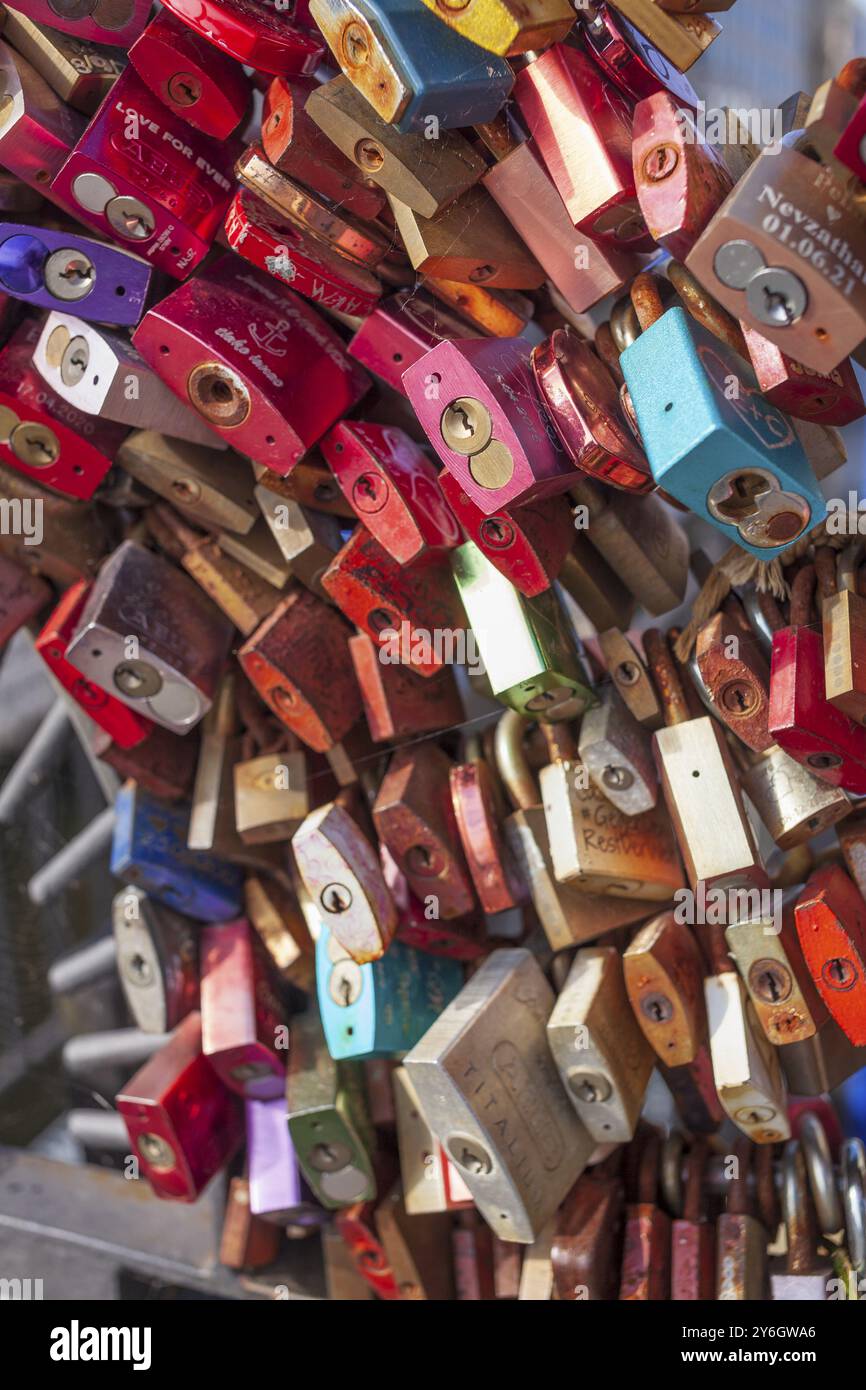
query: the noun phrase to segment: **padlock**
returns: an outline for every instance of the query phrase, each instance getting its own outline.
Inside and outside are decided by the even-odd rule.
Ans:
[[[513,97],[522,118],[578,233],[604,240],[622,252],[648,250],[652,246],[637,200],[631,162],[632,115],[630,103],[607,81],[584,50],[558,43],[517,73]]]
[[[168,0],[165,8],[225,54],[261,73],[300,74],[314,71],[324,57],[325,47],[311,24],[295,24],[295,10],[302,8],[292,0],[282,10],[245,0]]]
[[[335,1226],[324,1226],[321,1231],[322,1253],[324,1266],[325,1286],[328,1299],[334,1301],[368,1301],[374,1298],[373,1287],[358,1270],[353,1256],[348,1246]]]
[[[8,343],[0,351],[0,458],[19,473],[70,497],[89,499],[107,474],[114,456],[127,431],[112,422],[93,418],[51,391],[40,377],[32,362],[33,348],[40,335],[40,322],[28,319],[20,325]]]
[[[484,913],[490,915],[517,907],[525,898],[527,890],[520,877],[512,855],[503,838],[500,824],[498,791],[493,774],[485,760],[479,756],[471,757],[471,750],[466,748],[466,760],[450,769],[450,784],[453,807],[459,837],[479,902]]]
[[[649,233],[662,248],[678,259],[684,259],[732,189],[733,181],[716,149],[702,138],[690,112],[665,90],[638,102],[634,115],[632,159],[637,199]]]
[[[404,395],[408,393],[402,379],[405,371],[445,338],[473,338],[473,330],[455,315],[442,308],[419,291],[401,290],[393,297],[380,304],[358,329],[347,347],[350,355],[394,390]]]
[[[303,752],[286,745],[288,739],[280,730],[275,737],[276,748],[249,757],[253,739],[233,768],[236,824],[239,836],[246,845],[289,840],[309,810],[309,795],[306,760]]]
[[[764,753],[775,745],[766,725],[769,709],[770,668],[764,652],[737,605],[733,603],[701,626],[698,632],[695,653],[701,679],[714,709],[722,721],[744,744],[757,753]]]
[[[262,267],[284,279],[291,276],[293,264],[288,255],[290,247],[298,247],[302,262],[305,255],[312,255],[311,241],[322,247],[326,266],[348,275],[354,268],[377,272],[386,277],[398,253],[390,249],[390,241],[383,226],[375,227],[350,216],[341,203],[336,206],[297,180],[273,167],[258,143],[247,147],[234,168],[240,186],[266,207],[265,220],[291,224],[285,246],[279,243],[272,262]],[[383,291],[364,275],[358,278],[358,286],[376,297]],[[244,234],[242,219],[238,228],[238,237]],[[302,289],[301,280],[296,275],[295,288]],[[320,141],[325,138],[312,126]]]
[[[136,325],[142,315],[152,275],[151,267],[145,261],[128,251],[113,247],[73,232],[4,221],[0,226],[0,290],[24,302],[52,310],[74,305],[80,318],[112,324]]]
[[[334,1225],[348,1251],[352,1266],[374,1294],[384,1301],[397,1301],[400,1297],[398,1286],[374,1226],[374,1203],[370,1201],[342,1209],[336,1214]]]
[[[244,117],[250,98],[250,86],[237,62],[215,50],[215,45],[182,22],[169,10],[160,10],[129,50],[129,62],[143,81],[167,109],[196,129],[217,140],[226,140],[236,129]]]
[[[32,574],[39,574],[64,587],[93,577],[103,558],[114,543],[115,527],[113,520],[86,501],[73,501],[38,485],[33,476],[24,476],[0,464],[0,504],[13,520],[11,524],[0,528],[0,553]]]
[[[525,596],[532,598],[548,590],[562,569],[574,539],[573,519],[566,498],[548,498],[486,516],[465,492],[456,477],[445,469],[439,474],[439,486],[447,503],[466,535],[498,570]]]
[[[423,900],[436,899],[437,916],[446,919],[463,916],[473,911],[476,904],[471,878],[460,845],[449,780],[454,766],[440,748],[428,742],[395,751],[372,808],[373,821],[380,839],[391,852],[413,891]]]
[[[862,182],[866,182],[866,144],[863,139],[866,134],[866,95],[859,102],[840,135],[832,151],[834,157],[858,178]]]
[[[770,1273],[772,1299],[783,1301],[827,1301],[833,1269],[819,1258],[816,1249],[818,1238],[808,1183],[806,1164],[800,1143],[793,1139],[786,1145],[782,1159],[781,1202],[787,1237],[786,1267],[784,1273]]]
[[[654,731],[664,723],[663,715],[655,690],[648,674],[643,656],[630,636],[615,628],[599,632],[597,641],[614,687],[630,712],[640,725],[650,731]]]
[[[581,661],[571,642],[562,605],[552,589],[529,599],[522,595],[471,541],[454,551],[452,565],[459,595],[468,616],[494,697],[521,713],[551,720],[573,719],[596,701]],[[503,630],[508,632],[508,643],[501,642]]]
[[[815,1035],[828,1017],[827,1009],[813,983],[797,936],[793,904],[778,910],[777,915],[762,912],[751,919],[729,924],[725,932],[727,943],[747,990],[759,1022],[770,1042],[779,1047],[795,1044]]]
[[[325,1224],[326,1214],[317,1203],[310,1201],[303,1182],[300,1168],[287,1126],[285,1099],[281,1096],[267,1099],[246,1099],[244,1106],[246,1134],[246,1167],[249,1184],[250,1208],[252,1214],[271,1224],[282,1227],[292,1239],[308,1235],[312,1229]]]
[[[634,1164],[637,1170],[632,1176],[632,1200],[626,1205],[622,1273],[619,1294],[620,1301],[664,1301],[670,1297],[671,1263],[671,1224],[668,1216],[659,1205],[659,1176],[660,1142],[658,1136],[651,1132],[635,1141]]]
[[[348,500],[370,533],[399,564],[407,565],[431,558],[454,548],[461,540],[461,530],[441,492],[435,467],[421,448],[399,428],[358,421],[340,421],[321,441],[321,450]]]
[[[574,883],[560,883],[554,876],[549,837],[539,789],[529,767],[522,745],[525,722],[516,712],[508,711],[500,718],[496,728],[495,751],[497,769],[515,809],[504,824],[506,842],[516,861],[521,877],[528,886],[533,906],[552,949],[556,951],[594,939],[605,932],[648,917],[654,910],[654,903],[642,899],[599,895],[585,892]],[[573,744],[563,724],[555,728],[560,759],[574,752]]]
[[[692,1143],[687,1157],[682,1214],[671,1222],[671,1299],[675,1301],[696,1301],[713,1300],[715,1293],[715,1227],[706,1217],[703,1199],[703,1181],[707,1158],[707,1146],[705,1138],[698,1137]]]
[[[401,1175],[406,1209],[412,1215],[473,1207],[472,1198],[457,1167],[438,1142],[424,1116],[413,1085],[405,1067],[399,1066],[392,1074]]]
[[[745,771],[741,779],[742,789],[755,808],[774,842],[781,850],[786,851],[803,844],[850,814],[852,809],[851,801],[842,789],[832,786],[816,777],[805,766],[788,756],[780,746],[774,744]]]
[[[451,1225],[447,1215],[435,1213],[416,1214],[411,1220],[407,1212],[401,1184],[399,1180],[376,1206],[374,1217],[377,1231],[387,1260],[393,1272],[401,1300],[451,1300],[454,1296],[454,1283],[451,1265]]]
[[[790,1138],[790,1126],[787,1114],[787,1091],[779,1060],[779,1049],[771,1044],[757,1020],[743,982],[726,950],[723,926],[709,926],[707,951],[713,971],[704,981],[713,1077],[719,1100],[727,1116],[740,1131],[756,1144],[773,1144]]]
[[[623,954],[625,988],[637,1022],[659,1059],[669,1067],[684,1067],[694,1062],[707,1040],[707,1021],[703,990],[704,966],[698,945],[693,934],[674,912],[668,911],[641,926]]]
[[[134,336],[135,346],[180,398],[190,403],[216,432],[239,450],[284,475],[337,418],[356,404],[365,391],[366,379],[344,354],[340,340],[303,300],[228,254],[199,276],[176,290],[147,313]],[[224,324],[238,324],[237,333]]]
[[[230,669],[221,677],[211,708],[201,723],[201,739],[192,797],[187,844],[190,850],[207,850],[226,855],[237,850],[241,844],[235,827],[232,773],[233,765],[240,753],[241,737],[236,694],[240,678]]]
[[[46,319],[33,354],[33,365],[46,384],[65,402],[90,415],[136,428],[156,417],[164,421],[167,432],[176,437],[206,446],[219,447],[218,439],[195,413],[176,399],[160,378],[123,336],[54,310]]]
[[[835,167],[834,150],[841,135],[856,112],[858,103],[866,93],[866,58],[851,58],[836,76],[822,83],[807,103],[805,115],[792,130],[802,130],[803,143],[818,155],[823,164],[840,173]]]
[[[115,1107],[124,1120],[134,1155],[157,1198],[194,1202],[214,1175],[226,1165],[242,1139],[243,1122],[239,1105],[211,1067],[202,1050],[200,1013],[192,1012],[182,1021],[167,1043],[140,1068],[115,1098]]]
[[[797,935],[813,982],[827,1009],[854,1046],[862,1046],[866,1040],[866,1015],[863,1004],[866,993],[866,904],[851,879],[838,864],[830,864],[812,873],[796,903],[795,914]]]
[[[253,266],[285,284],[290,284],[294,291],[320,304],[323,309],[362,318],[371,311],[382,294],[382,286],[364,267],[348,260],[327,244],[303,235],[299,230],[246,188],[238,189],[226,215],[225,232],[228,245]]]
[[[144,28],[147,22],[149,7],[145,0],[125,0],[120,4],[112,4],[110,0],[97,0],[94,4],[60,0],[26,0],[26,13],[31,20],[76,36],[82,39],[119,47],[127,47]]]
[[[562,748],[538,775],[554,873],[559,882],[571,883],[587,893],[637,898],[645,902],[666,902],[683,887],[683,874],[671,824],[663,805],[637,815],[625,815],[591,784],[589,774],[575,756],[572,748]],[[559,734],[549,734],[551,753]]]
[[[438,18],[465,38],[489,52],[504,56],[512,56],[543,48],[564,38],[575,23],[574,11],[565,0],[532,0],[527,6],[511,0],[488,0],[473,4],[471,0],[460,9],[441,0],[423,0],[426,5]]]
[[[146,738],[128,749],[119,743],[105,730],[96,731],[89,744],[93,755],[114,769],[121,781],[134,780],[145,793],[164,801],[188,801],[193,787],[198,751],[197,735],[185,739],[156,724],[150,726]]]
[[[699,895],[713,888],[725,893],[767,889],[768,880],[744,805],[733,762],[717,720],[708,716],[692,718],[686,690],[666,641],[655,629],[643,633],[646,654],[664,710],[666,727],[653,734],[655,756],[661,785],[693,892]],[[707,805],[713,805],[713,836],[706,836]]]
[[[142,792],[135,782],[129,781],[120,788],[115,803],[115,820],[111,859],[111,873],[177,910],[204,922],[227,920],[238,915],[241,904],[241,872],[235,865],[209,854],[190,852],[186,843],[190,807],[161,802]]]
[[[554,433],[546,409],[534,387],[527,344],[523,340],[487,339],[440,343],[404,373],[404,387],[431,442],[445,466],[457,478],[467,495],[488,516],[510,505],[519,505],[567,491],[575,480],[575,470]]]
[[[309,88],[305,97],[298,84],[273,83],[265,103],[262,131],[265,152],[276,167],[286,173],[294,173],[364,218],[372,215],[368,208],[355,207],[353,185],[374,183],[423,217],[434,218],[471,188],[484,173],[484,163],[467,139],[455,130],[442,130],[434,144],[422,133],[401,133],[379,115],[345,76],[337,76],[321,86]],[[306,160],[298,166],[308,148],[324,161],[324,172],[310,171],[311,177],[305,178]],[[350,193],[330,182],[338,176],[349,185]],[[328,187],[315,182],[316,177],[327,178]],[[368,201],[374,194],[365,190]]]
[[[292,585],[271,613],[238,651],[239,664],[258,693],[279,718],[309,746],[320,753],[333,746],[353,727],[361,713],[361,702],[348,650],[351,629],[335,611],[299,585]]]
[[[575,468],[625,492],[644,493],[654,490],[655,484],[645,456],[626,425],[616,385],[607,367],[598,357],[590,344],[581,340],[570,328],[554,330],[550,338],[533,349],[531,360],[534,379],[558,437]]]
[[[553,1007],[553,994],[532,954],[524,949],[494,951],[403,1061],[433,1132],[461,1171],[480,1212],[500,1238],[530,1244],[586,1166],[593,1142],[563,1093],[550,1058],[544,1029]]]
[[[273,610],[275,597],[274,589],[244,564],[236,562],[228,553],[224,538],[214,538],[195,530],[165,504],[159,503],[147,511],[145,525],[167,554],[171,554],[239,631],[247,638]]]
[[[684,73],[692,66],[721,31],[720,27],[702,13],[669,13],[653,0],[617,0],[617,14],[621,15],[641,32],[662,56]]]
[[[465,1211],[458,1214],[457,1223],[452,1230],[452,1245],[455,1287],[455,1297],[457,1301],[492,1301],[496,1295],[494,1256],[495,1238],[490,1229],[475,1211]]]
[[[366,633],[349,639],[349,648],[371,738],[376,742],[387,742],[409,736],[433,732],[461,723],[464,717],[462,703],[452,669],[447,667],[431,679],[424,679],[402,664],[383,664],[379,658],[379,648]]]
[[[4,556],[0,556],[0,649],[4,646],[19,629],[34,619],[52,598],[52,592],[48,585],[36,576],[25,571]]]
[[[603,690],[599,703],[585,713],[581,722],[578,746],[578,756],[598,790],[620,811],[629,817],[652,810],[658,799],[658,781],[653,759],[651,735],[634,718],[612,685]]]
[[[523,1251],[521,1247],[493,1236],[487,1229],[492,1242],[494,1295],[497,1300],[517,1300],[523,1261]]]
[[[482,182],[543,269],[549,281],[573,312],[581,314],[611,293],[618,291],[637,270],[639,263],[630,254],[603,240],[596,240],[584,231],[578,240],[568,211],[557,188],[531,141],[517,139],[507,121],[503,118],[476,129],[496,161],[483,176]]]
[[[400,133],[467,127],[493,118],[509,96],[515,77],[503,57],[496,57],[441,24],[425,8],[400,0],[310,0],[310,12],[342,70],[382,119],[394,125]]]
[[[630,101],[639,102],[658,93],[670,94],[684,111],[686,117],[699,106],[697,94],[684,74],[669,62],[650,39],[610,5],[599,0],[588,0],[582,11],[581,35],[592,55],[608,79],[618,87]]]
[[[448,565],[441,561],[414,568],[404,568],[396,562],[362,524],[358,526],[322,576],[323,588],[342,613],[380,645],[380,660],[386,651],[390,660],[405,660],[417,674],[429,678],[437,675],[454,655],[453,636],[463,630],[462,609]],[[444,650],[449,636],[453,639],[449,651]]]
[[[290,579],[291,570],[263,516],[260,516],[249,531],[244,534],[228,531],[219,532],[217,536],[220,548],[259,578],[271,586],[272,590],[282,591]]]
[[[52,181],[51,192],[81,220],[101,234],[132,244],[156,267],[181,280],[205,257],[219,228],[231,195],[233,147],[192,129],[158,101],[131,66],[125,70]]]
[[[267,957],[256,934],[246,919],[239,918],[203,927],[200,940],[201,962],[201,1018],[203,1051],[217,1074],[229,1089],[250,1099],[267,1100],[284,1095],[288,1030],[284,1009],[268,978]]]
[[[396,225],[412,266],[418,272],[464,283],[509,289],[536,289],[544,282],[544,271],[525,247],[505,216],[483,187],[475,185],[433,219],[428,219],[402,203],[392,193],[387,195]]]
[[[127,435],[116,454],[116,462],[135,479],[177,507],[191,522],[208,528],[248,534],[259,515],[252,489],[252,481],[242,458],[229,449],[211,449],[149,429],[141,429]]]
[[[6,7],[3,18],[3,39],[29,62],[63,102],[86,115],[92,115],[107,95],[125,65],[122,54],[114,48],[58,30],[54,13],[45,25],[16,10]]]
[[[824,653],[824,690],[828,701],[856,724],[862,724],[866,718],[866,652],[863,647],[866,623],[866,600],[858,591],[858,570],[863,551],[863,541],[855,541],[837,556],[828,548],[819,548],[815,555],[815,567],[822,598],[822,622]]]
[[[385,197],[374,184],[368,170],[359,170],[354,161],[355,140],[348,151],[342,151],[327,133],[323,133],[305,107],[308,100],[317,89],[317,83],[311,78],[276,76],[265,93],[261,127],[261,136],[264,152],[272,168],[312,189],[359,218],[373,219],[384,209]],[[355,90],[345,77],[332,78],[332,84],[340,84],[353,94]],[[364,105],[363,99],[356,95],[355,100]],[[384,130],[390,131],[383,121]]]
[[[510,290],[489,289],[479,284],[469,284],[436,276],[427,278],[426,286],[435,298],[459,314],[471,327],[491,336],[500,337],[511,337],[535,331],[530,326],[534,311],[533,302],[528,295]]]
[[[210,601],[165,559],[128,540],[106,560],[89,594],[65,655],[83,676],[153,721],[181,734],[193,728],[210,708],[231,638],[231,627]]]
[[[289,1134],[305,1179],[319,1202],[329,1210],[374,1197],[375,1181],[370,1152],[374,1137],[365,1106],[362,1078],[356,1063],[335,1063],[328,1053],[321,1023],[314,1009],[292,1021],[286,1089]]]
[[[186,1015],[199,1009],[198,938],[193,921],[152,900],[138,888],[127,887],[115,895],[112,904],[113,935],[117,950],[117,967],[122,990],[136,1027],[148,1033],[170,1033]]]
[[[419,898],[412,890],[398,863],[385,844],[379,844],[379,854],[384,879],[396,905],[398,914],[397,939],[405,944],[427,953],[460,961],[475,961],[486,953],[487,945],[482,923],[475,912],[459,918],[437,918],[438,901],[435,895]]]
[[[5,168],[19,180],[68,211],[70,205],[50,186],[87,126],[85,118],[60,100],[45,80],[27,60],[5,43],[0,43],[0,73],[4,92],[9,98],[9,115],[0,134],[0,150]]]
[[[812,598],[816,576],[814,564],[807,564],[801,568],[792,582],[789,626],[774,632],[768,726],[771,735],[789,755],[822,780],[856,794],[866,793],[866,732],[828,701],[824,695],[823,672],[824,662],[822,637],[812,622],[813,610]]]
[[[314,944],[299,904],[278,879],[264,874],[247,874],[244,885],[244,899],[247,918],[256,931],[280,977],[309,994],[315,991]]]
[[[314,510],[283,496],[281,492],[258,483],[254,490],[255,499],[280,553],[290,568],[292,576],[319,598],[328,601],[328,597],[321,583],[321,577],[344,542],[340,520],[334,516]]]
[[[587,536],[593,546],[650,614],[659,615],[679,606],[683,601],[688,581],[689,544],[686,535],[669,508],[657,497],[650,495],[635,497],[623,492],[604,489],[588,478],[578,475],[569,491],[572,498],[586,510]]]
[[[619,1169],[619,1149],[611,1158],[586,1170],[567,1197],[555,1222],[555,1231],[550,1247],[550,1261],[557,1297],[565,1301],[584,1301],[615,1300],[618,1292],[623,1240],[624,1192]]]
[[[447,1004],[459,993],[463,982],[463,969],[458,962],[429,955],[395,940],[382,958],[360,965],[352,959],[334,937],[328,925],[323,924],[316,945],[318,1002],[329,1053],[336,1060],[399,1055],[412,1048],[428,1031]]]
[[[624,986],[622,959],[616,946],[602,946],[579,949],[546,1026],[549,1045],[565,1089],[581,1120],[597,1143],[628,1143],[634,1136],[655,1056],[635,1021]]]
[[[619,359],[655,480],[659,485],[752,554],[765,558],[783,549],[826,517],[826,505],[790,421],[760,396],[753,373],[679,305],[664,312],[655,279],[642,273],[632,286],[632,297],[643,327],[642,334]],[[740,463],[733,470],[727,467],[734,444]]]
[[[340,803],[329,802],[307,816],[292,838],[292,847],[297,868],[307,893],[321,919],[327,922],[340,951],[359,965],[379,959],[388,950],[397,928],[397,911],[373,846],[365,831],[365,825]]]
[[[749,1178],[755,1153],[754,1146],[745,1138],[736,1142],[734,1155],[735,1166],[730,1177],[725,1210],[718,1218],[716,1228],[716,1299],[724,1301],[762,1301],[766,1298],[768,1233],[755,1214],[755,1206],[749,1191]]]
[[[254,1270],[273,1264],[283,1239],[279,1228],[250,1212],[249,1182],[246,1178],[232,1177],[229,1183],[219,1249],[219,1263],[231,1269],[240,1270]]]
[[[355,514],[344,498],[330,470],[320,458],[312,453],[294,467],[290,476],[280,476],[260,464],[253,463],[253,472],[257,482],[270,491],[279,492],[282,496],[318,511],[344,518],[353,518]]]
[[[686,264],[696,277],[732,314],[748,323],[785,353],[813,371],[830,374],[861,341],[866,300],[853,248],[859,245],[861,220],[851,191],[833,171],[815,162],[797,147],[794,134],[764,152],[738,184],[690,253]],[[797,228],[808,227],[810,236],[798,239]]]

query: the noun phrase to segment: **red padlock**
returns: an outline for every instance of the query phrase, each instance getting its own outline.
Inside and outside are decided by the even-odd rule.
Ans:
[[[220,228],[233,191],[233,162],[240,149],[194,130],[159,101],[131,66],[119,77],[52,183],[51,189],[79,219],[109,239],[117,239],[175,278],[182,279],[204,258]]]
[[[450,773],[450,786],[454,813],[461,843],[480,904],[487,915],[512,909],[525,899],[526,891],[521,881],[516,865],[500,832],[500,818],[496,804],[492,774],[482,758],[452,766]]]
[[[864,96],[840,137],[833,152],[835,157],[862,182],[866,184],[866,96]]]
[[[863,417],[866,412],[866,404],[850,358],[845,358],[828,373],[817,372],[792,359],[755,329],[744,323],[742,327],[746,346],[761,392],[779,409],[794,417],[818,424],[843,426]]]
[[[821,631],[814,623],[812,599],[816,581],[815,566],[810,564],[799,571],[792,583],[789,626],[774,633],[772,654],[768,734],[793,758],[823,780],[859,795],[866,795],[866,729],[849,719],[825,698],[823,641]]]
[[[450,644],[446,652],[446,640],[465,628],[465,619],[449,568],[431,563],[420,569],[401,567],[360,524],[322,576],[322,585],[339,609],[384,649],[379,659],[405,660],[416,673],[430,678],[454,657]]]
[[[151,21],[129,50],[129,61],[144,82],[167,108],[197,129],[218,140],[230,136],[242,120],[249,105],[251,87],[239,64],[222,53],[168,10],[162,9]]]
[[[349,343],[348,350],[351,356],[395,390],[408,395],[402,376],[409,368],[440,342],[453,338],[473,338],[473,329],[421,292],[407,289],[384,301],[370,314]]]
[[[131,778],[144,790],[163,801],[187,801],[191,798],[197,770],[200,747],[198,731],[183,737],[160,725],[154,725],[143,741],[130,748],[125,748],[107,732],[100,731],[93,740],[91,747],[95,756],[115,770],[123,783]]]
[[[129,432],[127,427],[84,412],[54,394],[32,365],[33,352],[45,317],[24,320],[0,354],[0,460],[18,472],[71,498],[90,499],[111,467],[118,448]]]
[[[91,582],[81,581],[67,589],[35,641],[35,648],[55,677],[99,728],[105,731],[121,749],[130,749],[142,744],[156,727],[151,721],[141,716],[131,707],[89,681],[66,658],[66,650],[76,630],[92,586]]]
[[[319,447],[357,515],[390,556],[403,565],[443,554],[462,542],[461,530],[440,489],[436,469],[420,447],[398,427],[354,421],[340,421],[322,440]]]
[[[410,889],[408,881],[386,845],[380,843],[379,850],[383,876],[398,910],[398,922],[396,938],[405,944],[428,954],[464,961],[477,960],[486,953],[488,947],[482,926],[472,914],[465,917],[445,919],[435,917],[429,894],[425,895],[427,902],[423,901]],[[447,1188],[449,1181],[449,1174],[443,1175]],[[446,1166],[450,1169],[452,1163],[445,1157]]]
[[[433,678],[424,679],[402,664],[383,663],[380,659],[380,648],[363,632],[351,638],[349,646],[370,735],[374,742],[386,742],[447,729],[462,722],[465,715],[452,669],[446,668]]]
[[[241,63],[263,73],[282,74],[297,74],[315,71],[324,58],[326,46],[310,22],[308,28],[299,28],[294,19],[296,10],[301,24],[306,8],[301,0],[281,6],[268,0],[258,4],[256,0],[165,0],[165,8],[220,50]]]
[[[230,922],[204,926],[201,935],[201,1023],[203,1052],[218,1077],[231,1090],[250,1099],[275,1099],[284,1093],[288,1034],[282,1006],[269,982],[266,953],[258,935],[245,918]]]
[[[175,290],[147,313],[132,337],[135,347],[181,399],[192,404],[202,417],[236,449],[283,476],[338,418],[355,406],[368,387],[363,373],[346,357],[340,339],[302,299],[229,254],[199,276]]]
[[[812,874],[795,906],[796,927],[805,960],[815,985],[830,1013],[849,1040],[856,1046],[866,1045],[866,903],[852,881],[838,864],[829,864]]]
[[[325,243],[306,237],[288,221],[279,217],[265,202],[246,189],[239,189],[229,208],[224,225],[228,245],[247,261],[321,306],[354,317],[364,316],[372,311],[382,294],[382,285],[367,270],[341,256]]]
[[[244,1131],[243,1119],[238,1101],[220,1080],[202,1051],[201,1015],[194,1011],[182,1021],[167,1043],[145,1063],[116,1097],[115,1107],[124,1120],[134,1154],[157,1197],[172,1200],[194,1202],[215,1174],[223,1168],[239,1145]]]
[[[446,469],[439,474],[439,484],[445,498],[469,539],[473,541],[497,569],[524,595],[533,597],[549,589],[559,573],[574,542],[574,523],[571,509],[565,497],[555,497],[532,502],[487,516],[469,497],[456,477]]]
[[[689,112],[666,91],[639,102],[634,113],[632,160],[637,197],[647,227],[654,240],[674,257],[683,260],[733,187],[733,181],[721,158],[701,137]]]
[[[52,190],[51,184],[86,128],[86,118],[60,100],[51,87],[29,62],[6,44],[0,42],[0,74],[6,115],[0,130],[0,158],[5,169],[19,180],[68,210],[71,206]]]

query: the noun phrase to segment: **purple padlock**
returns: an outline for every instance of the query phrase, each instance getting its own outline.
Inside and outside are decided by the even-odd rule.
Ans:
[[[478,508],[489,517],[505,508],[562,493],[574,485],[577,473],[561,444],[534,383],[530,362],[530,346],[524,339],[487,338],[440,342],[405,371],[402,383],[418,418],[440,458]]]
[[[136,255],[77,233],[8,222],[0,222],[0,291],[45,309],[70,311],[86,321],[127,326],[136,325],[142,317],[153,267]]]
[[[329,1220],[329,1213],[316,1203],[303,1179],[289,1131],[286,1099],[282,1097],[272,1100],[246,1100],[245,1105],[249,1194],[251,1213],[271,1223],[304,1231],[320,1226]]]

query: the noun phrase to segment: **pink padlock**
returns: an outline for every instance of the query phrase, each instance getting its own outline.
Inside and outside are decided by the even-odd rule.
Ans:
[[[467,338],[472,336],[472,330],[458,318],[418,291],[403,290],[377,306],[360,327],[351,341],[348,350],[351,356],[395,390],[405,393],[403,375],[409,367],[439,342],[449,338]]]
[[[484,514],[489,516],[508,506],[562,493],[574,485],[577,475],[558,438],[535,387],[530,361],[530,346],[522,339],[484,338],[438,344],[403,375],[404,386],[417,415],[439,457]]]
[[[369,384],[363,372],[347,358],[340,339],[302,298],[232,255],[226,255],[204,274],[180,286],[146,314],[132,338],[137,350],[181,399],[191,404],[208,424],[240,452],[284,476],[329,427],[358,403]]]

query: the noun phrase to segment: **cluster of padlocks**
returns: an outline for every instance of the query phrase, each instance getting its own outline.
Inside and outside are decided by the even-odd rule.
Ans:
[[[773,141],[761,147],[741,112],[707,112],[687,76],[735,0],[174,0],[147,0],[22,0],[3,11],[0,81],[0,640],[28,628],[52,679],[83,716],[88,754],[120,780],[109,816],[116,964],[143,1061],[116,1098],[135,1178],[167,1201],[194,1202],[218,1173],[230,1173],[221,1258],[234,1269],[268,1269],[286,1238],[321,1238],[332,1298],[853,1299],[866,1287],[866,1152],[841,1126],[830,1095],[866,1057],[866,648],[866,603],[857,499],[831,496],[847,451],[840,431],[866,415],[856,370],[866,330],[866,59],[771,108]]]

